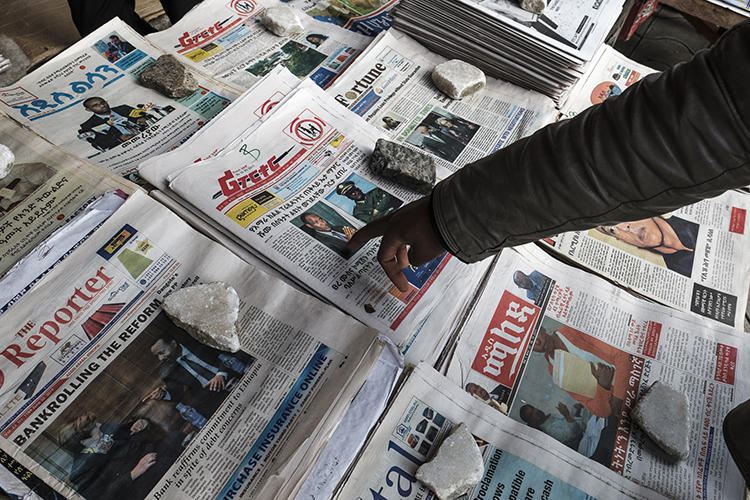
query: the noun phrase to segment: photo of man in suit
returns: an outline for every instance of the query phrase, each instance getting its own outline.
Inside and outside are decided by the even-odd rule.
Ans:
[[[93,114],[86,121],[80,124],[78,132],[80,137],[90,143],[99,151],[106,151],[127,141],[148,127],[148,117],[144,109],[124,105],[111,107],[106,100],[100,97],[91,97],[83,101],[84,108]]]
[[[301,227],[302,230],[340,255],[345,258],[349,258],[350,252],[345,246],[356,231],[355,227],[348,226],[331,225],[328,221],[316,214],[311,212],[306,212],[300,215],[300,219],[303,224]]]

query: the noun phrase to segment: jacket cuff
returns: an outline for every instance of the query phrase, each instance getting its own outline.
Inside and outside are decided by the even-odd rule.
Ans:
[[[430,207],[432,218],[433,228],[441,244],[453,255],[462,261],[468,263],[472,262],[471,256],[461,250],[452,233],[450,228],[460,227],[460,223],[457,219],[455,212],[452,208],[448,195],[446,195],[447,179],[437,184],[433,189],[430,201]]]

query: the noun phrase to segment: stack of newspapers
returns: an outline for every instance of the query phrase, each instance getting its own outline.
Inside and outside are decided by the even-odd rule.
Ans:
[[[566,92],[581,76],[587,64],[612,28],[622,9],[622,0],[598,0],[594,2],[574,2],[563,0],[551,0],[545,10],[539,15],[522,10],[517,2],[510,0],[402,0],[394,12],[394,26],[446,57],[462,59],[479,67],[490,75],[547,95],[559,102]]]

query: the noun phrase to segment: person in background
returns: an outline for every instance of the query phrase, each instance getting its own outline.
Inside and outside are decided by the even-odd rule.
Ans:
[[[135,0],[67,0],[74,23],[82,38],[86,36],[113,18],[118,17],[143,36],[157,31],[145,21],[139,17],[135,10]],[[173,24],[177,22],[191,9],[201,1],[199,0],[160,0],[165,12]]]

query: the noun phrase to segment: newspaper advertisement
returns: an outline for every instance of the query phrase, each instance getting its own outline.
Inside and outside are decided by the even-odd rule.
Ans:
[[[119,19],[113,19],[10,87],[0,89],[0,108],[11,117],[67,152],[101,166],[114,173],[132,178],[139,162],[148,157],[168,150],[178,145],[230,103],[237,93],[222,85],[197,75],[199,90],[185,98],[173,99],[139,84],[138,77],[157,57],[164,55]]]
[[[119,189],[128,194],[137,188],[127,181],[62,152],[33,133],[19,126],[0,113],[0,143],[10,148],[16,158],[8,174],[0,179],[0,276],[4,275],[15,263],[27,254],[54,231],[68,222],[92,201],[106,191]]]
[[[139,165],[138,173],[152,185],[162,190],[168,189],[168,176],[191,164],[216,155],[236,139],[241,133],[255,124],[262,116],[270,111],[299,84],[300,80],[284,67],[277,67],[240,96],[210,122],[203,127],[179,147],[163,154],[148,158]]]
[[[437,498],[414,476],[418,467],[434,457],[437,449],[447,435],[460,423],[466,424],[482,454],[484,465],[484,477],[461,499],[512,499],[583,500],[620,498],[639,499],[660,499],[664,497],[576,454],[542,433],[517,423],[470,396],[426,364],[421,364],[409,374],[349,475],[338,491],[336,499],[426,499]]]
[[[602,102],[610,97],[619,95],[642,78],[657,71],[629,59],[608,45],[602,45],[597,52],[584,75],[571,90],[565,103],[561,109],[562,116],[569,119],[591,106]]]
[[[90,499],[241,498],[274,498],[281,491],[298,486],[376,361],[382,346],[374,330],[252,268],[218,245],[197,234],[172,213],[140,191],[135,193],[105,224],[2,317],[9,334],[0,353],[0,446],[15,459],[66,496],[77,494]],[[241,300],[237,322],[241,348],[237,353],[221,351],[200,343],[166,317],[161,307],[163,298],[178,287],[219,281],[235,287]]]
[[[304,32],[287,37],[278,37],[261,25],[260,17],[265,8],[279,5],[276,0],[205,0],[194,8],[172,27],[147,36],[150,41],[187,64],[197,68],[204,73],[243,90],[247,89],[277,66],[282,65],[300,79],[309,77],[322,87],[329,85],[354,59],[372,38],[303,15]]]
[[[451,99],[437,89],[431,79],[432,69],[447,59],[429,51],[403,33],[392,29],[379,35],[357,61],[327,91],[337,102],[345,106],[398,142],[418,149],[435,157],[439,178],[445,178],[466,164],[488,155],[554,121],[557,114],[553,100],[545,96],[489,77],[485,88],[473,95],[460,100]]]
[[[390,28],[392,23],[388,13],[398,4],[398,0],[283,0],[289,4],[304,11],[310,16],[319,21],[331,23],[341,26],[346,29],[370,36],[375,35]]]
[[[742,191],[729,191],[715,198],[704,200],[659,217],[597,227],[587,231],[565,233],[543,240],[545,244],[566,257],[600,274],[655,300],[680,310],[689,311],[739,329],[743,329],[743,318],[750,280],[750,256],[746,250],[750,241],[746,217],[750,204],[750,195]]]
[[[625,477],[676,499],[741,498],[745,485],[723,440],[722,421],[731,409],[748,398],[748,340],[733,329],[701,317],[640,299],[596,276],[561,263],[533,244],[503,252],[472,314],[464,326],[447,371],[448,379],[518,422],[541,431],[577,453]],[[638,397],[657,380],[686,393],[689,403],[689,456],[680,462],[671,460],[630,420],[630,411]]]
[[[357,116],[340,106],[308,79],[242,138],[239,145],[217,157],[197,163],[183,170],[170,181],[170,189],[234,234],[261,255],[299,279],[309,288],[361,321],[390,335],[399,344],[430,312],[446,287],[465,269],[464,265],[447,253],[418,268],[406,268],[406,274],[411,286],[406,292],[399,291],[389,280],[376,260],[378,245],[374,240],[354,251],[346,247],[356,230],[418,198],[418,194],[388,180],[372,176],[366,163],[380,134]]]

